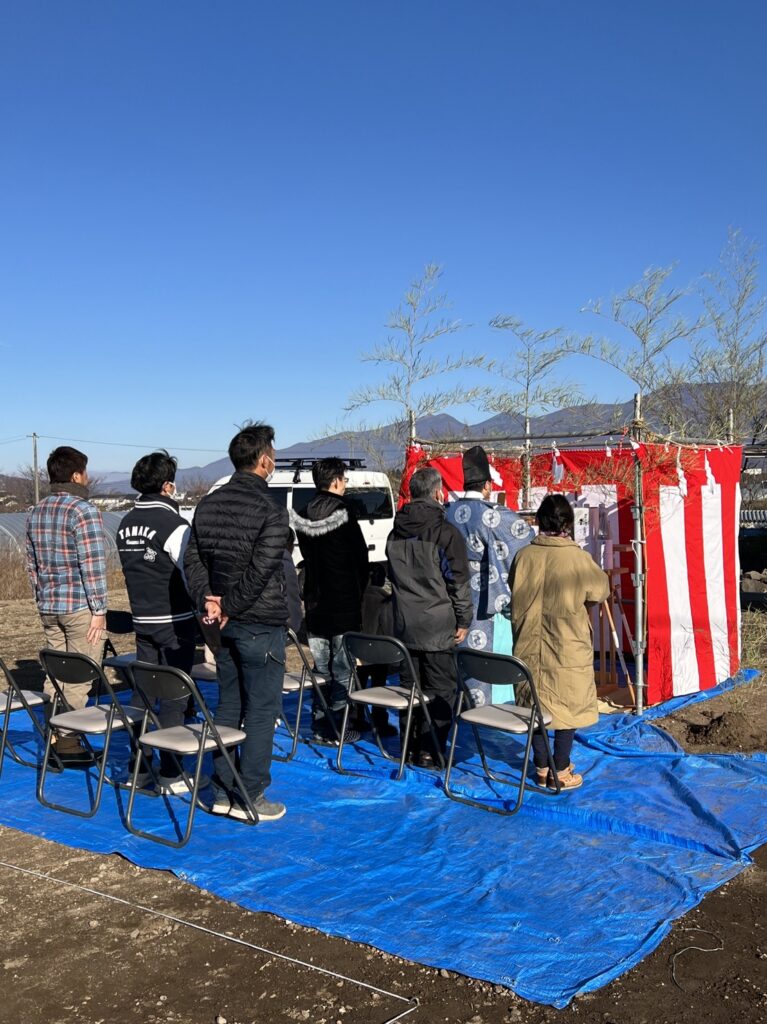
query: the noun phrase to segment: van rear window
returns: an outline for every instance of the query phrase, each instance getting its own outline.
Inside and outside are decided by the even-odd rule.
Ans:
[[[287,498],[292,488],[269,485],[269,493],[273,500],[283,507],[287,507]]]
[[[299,515],[303,516],[308,504],[317,492],[314,488],[293,488],[292,506],[293,510]]]
[[[351,503],[359,519],[384,519],[391,518],[393,514],[391,495],[389,491],[384,489],[346,487],[345,496]]]

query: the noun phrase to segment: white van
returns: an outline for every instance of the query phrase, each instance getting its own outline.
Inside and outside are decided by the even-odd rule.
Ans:
[[[344,497],[352,503],[368,548],[370,564],[386,563],[385,544],[393,525],[395,509],[390,481],[386,473],[367,470],[363,459],[345,459],[348,482]],[[268,486],[275,499],[289,510],[293,509],[298,515],[304,515],[307,505],[316,492],[312,477],[312,467],[318,459],[304,458],[294,459],[277,457],[275,473]],[[231,479],[229,474],[213,483],[208,494]],[[298,567],[301,563],[301,555],[297,544],[294,551],[294,561]]]

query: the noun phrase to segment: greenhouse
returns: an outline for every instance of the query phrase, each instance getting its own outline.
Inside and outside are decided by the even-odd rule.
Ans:
[[[23,553],[25,546],[25,535],[28,512],[0,513],[0,553],[15,552]],[[107,556],[110,562],[118,558],[116,542],[116,534],[125,512],[101,512],[104,525],[107,545]]]

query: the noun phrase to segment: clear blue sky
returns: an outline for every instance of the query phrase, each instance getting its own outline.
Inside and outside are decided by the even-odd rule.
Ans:
[[[517,313],[535,325],[590,329],[582,304],[631,284],[647,265],[680,261],[676,281],[685,285],[715,263],[730,224],[766,243],[767,7],[761,0],[644,0],[640,3],[419,0],[294,2],[167,0],[4,0],[0,5],[0,442],[26,433],[224,451],[236,423],[251,416],[275,423],[280,446],[304,439],[337,420],[350,389],[377,372],[358,361],[358,352],[385,338],[384,322],[408,283],[429,260],[441,263],[455,315],[477,325],[462,338],[465,349],[503,355],[503,338],[485,326],[494,313]],[[629,397],[629,382],[589,361],[572,363],[569,373],[606,400]],[[140,451],[82,443],[95,469],[128,469]],[[30,458],[27,442],[0,444],[0,468],[10,471]],[[205,464],[216,454],[181,452],[181,465]]]

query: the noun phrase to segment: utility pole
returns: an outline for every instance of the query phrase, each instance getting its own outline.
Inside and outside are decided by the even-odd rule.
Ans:
[[[411,446],[414,444],[416,436],[416,420],[415,411],[409,408],[408,413],[408,430],[409,442]]]
[[[524,466],[523,471],[523,505],[526,510],[530,510],[531,498],[531,449],[530,426],[530,418],[526,414],[524,423],[525,441],[524,443],[525,447],[523,461]]]
[[[31,434],[33,450],[34,502],[36,504],[40,501],[39,484],[38,453],[38,447],[37,443],[38,439],[38,435],[34,432]]]

